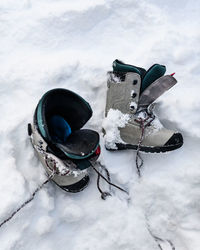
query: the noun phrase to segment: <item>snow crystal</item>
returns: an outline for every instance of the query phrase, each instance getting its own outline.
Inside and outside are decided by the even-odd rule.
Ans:
[[[108,82],[112,81],[110,82],[115,83],[118,84],[116,83],[121,83],[121,81],[120,77],[116,76],[114,73],[110,72],[108,72],[107,76],[108,74]]]
[[[106,147],[111,149],[115,149],[116,148],[116,144],[114,143],[124,143],[120,136],[120,133],[119,128],[123,128],[128,122],[130,118],[131,117],[127,114],[123,114],[121,111],[117,110],[110,109],[108,113],[106,118],[103,120],[103,124],[102,125],[105,131],[106,131],[105,138]]]
[[[53,210],[55,206],[54,202],[54,198],[53,197],[49,197],[51,196],[44,190],[41,190],[39,194],[38,193],[38,197],[40,201],[40,205],[44,208],[45,208],[46,211],[51,211]]]
[[[151,124],[154,128],[154,130],[155,132],[162,129],[163,127],[162,123],[160,121],[156,115],[155,114],[155,119],[153,120]]]
[[[35,228],[36,232],[40,235],[42,236],[43,235],[46,233],[50,232],[51,230],[52,225],[53,223],[53,219],[49,216],[43,216],[41,217],[40,217],[36,223]]]
[[[80,220],[83,216],[84,214],[82,210],[78,205],[72,204],[68,204],[68,205],[64,210],[62,214],[65,221],[69,223],[70,222],[76,222]]]

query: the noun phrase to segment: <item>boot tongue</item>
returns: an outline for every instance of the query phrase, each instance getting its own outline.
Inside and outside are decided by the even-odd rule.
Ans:
[[[153,103],[155,100],[172,87],[177,83],[176,79],[172,76],[170,75],[167,75],[160,77],[151,84],[141,93],[139,101],[139,107],[146,107]]]
[[[117,59],[113,62],[113,72],[116,74],[122,74],[129,72],[133,72],[139,74],[142,80],[141,89],[141,93],[156,80],[165,74],[166,70],[166,68],[164,65],[156,64],[155,64],[148,69],[148,71],[147,71],[143,68],[132,65],[126,64],[121,61]]]
[[[146,70],[142,68],[127,64],[126,64],[121,61],[117,59],[113,62],[113,72],[118,73],[124,73],[131,72],[138,73],[141,77],[142,79],[145,74],[146,74]]]
[[[163,65],[158,64],[154,64],[154,65],[150,67],[148,71],[146,73],[142,81],[141,89],[141,93],[156,80],[164,75],[166,71],[166,67]]]

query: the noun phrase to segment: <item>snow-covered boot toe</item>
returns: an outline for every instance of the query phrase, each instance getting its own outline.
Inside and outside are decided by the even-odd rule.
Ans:
[[[158,118],[153,111],[154,101],[166,91],[177,83],[176,79],[171,75],[165,75],[166,69],[164,65],[155,64],[146,71],[145,69],[131,65],[125,64],[118,60],[113,61],[113,71],[108,72],[108,87],[105,113],[106,117],[103,122],[103,129],[105,136],[105,145],[108,150],[133,149],[137,150],[139,146],[140,151],[149,152],[167,152],[181,147],[183,143],[183,136],[178,132],[167,129],[161,124]]]

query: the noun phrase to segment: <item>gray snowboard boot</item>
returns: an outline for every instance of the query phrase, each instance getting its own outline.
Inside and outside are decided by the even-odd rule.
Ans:
[[[111,150],[132,149],[154,153],[171,151],[181,147],[183,143],[183,138],[180,133],[164,128],[156,116],[153,112],[153,102],[166,91],[177,83],[176,79],[171,75],[165,75],[166,69],[164,65],[154,64],[149,70],[126,64],[116,59],[113,63],[113,71],[108,73],[108,87],[105,113],[106,117],[103,122],[103,129],[105,136],[105,143],[106,149]]]

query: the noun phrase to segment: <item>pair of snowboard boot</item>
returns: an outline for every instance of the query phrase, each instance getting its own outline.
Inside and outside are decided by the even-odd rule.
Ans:
[[[47,173],[56,184],[64,190],[68,192],[78,192],[84,189],[88,185],[89,179],[88,170],[91,166],[98,174],[98,181],[101,177],[111,185],[109,174],[105,167],[101,166],[103,171],[107,174],[107,179],[93,166],[100,154],[99,135],[96,131],[82,128],[92,116],[92,110],[88,102],[74,92],[64,89],[54,89],[47,92],[40,100],[36,108],[32,125],[28,123],[28,133],[34,148]],[[153,102],[167,90],[176,84],[175,78],[171,75],[164,75],[166,70],[165,66],[157,64],[153,65],[149,70],[126,64],[116,59],[113,63],[113,71],[108,73],[108,84],[105,117],[103,124],[105,136],[105,145],[108,150],[134,149],[138,151],[151,152],[164,152],[176,149],[182,146],[183,139],[181,134],[167,129],[163,127],[156,116],[153,112]],[[104,198],[108,194],[101,190],[98,183],[98,187]],[[119,187],[121,191],[126,191]]]

